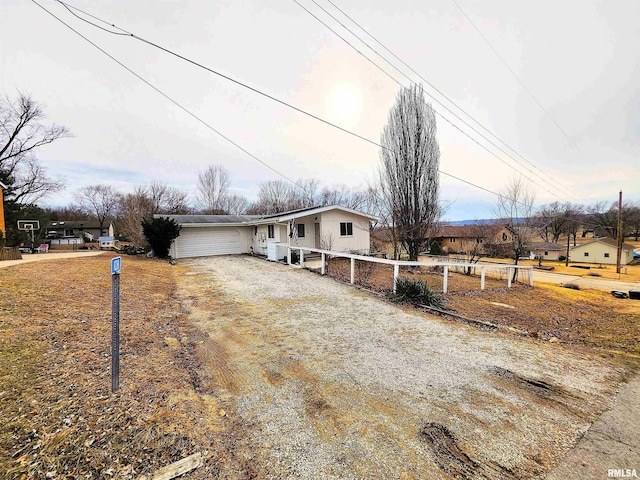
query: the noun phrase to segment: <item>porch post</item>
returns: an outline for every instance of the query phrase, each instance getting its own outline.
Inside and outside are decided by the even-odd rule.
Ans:
[[[484,290],[485,288],[485,279],[486,267],[482,266],[481,269],[481,290]]]
[[[394,268],[393,285],[393,293],[396,293],[397,279],[398,281],[399,273],[399,266],[398,264],[394,264]]]
[[[350,260],[350,283],[353,284],[354,284],[355,263],[355,259],[352,257]]]

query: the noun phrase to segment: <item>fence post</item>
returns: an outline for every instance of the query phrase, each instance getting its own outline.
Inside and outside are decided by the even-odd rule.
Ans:
[[[443,293],[445,293],[446,295],[448,288],[448,265],[446,265],[442,268],[444,268],[443,287]]]
[[[481,269],[481,290],[484,290],[485,288],[485,279],[486,267],[482,266]]]
[[[353,284],[354,284],[355,265],[355,260],[356,259],[352,258],[350,260],[350,283]]]
[[[396,293],[396,287],[399,274],[399,266],[398,264],[394,264],[393,289],[393,293]]]
[[[300,268],[304,268],[304,253],[302,248],[299,248],[299,256]]]
[[[533,267],[532,266],[529,270],[529,272],[530,286],[533,287],[534,285],[533,271]]]
[[[321,263],[322,261],[321,270],[321,275],[325,275],[325,253],[321,253]]]
[[[512,282],[512,268],[510,267],[509,266],[507,270],[508,272],[508,288],[511,288]]]
[[[287,259],[288,265],[292,266],[291,256],[292,250],[290,246],[288,246],[287,249]]]

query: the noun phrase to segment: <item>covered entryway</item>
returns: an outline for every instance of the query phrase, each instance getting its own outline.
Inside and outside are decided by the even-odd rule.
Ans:
[[[174,242],[173,249],[173,258],[201,257],[204,256],[237,254],[246,253],[239,228],[211,227],[199,228],[181,228],[180,235]]]

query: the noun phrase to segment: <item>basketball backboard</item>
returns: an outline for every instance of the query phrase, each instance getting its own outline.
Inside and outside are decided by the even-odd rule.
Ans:
[[[17,225],[17,226],[19,230],[31,231],[38,230],[40,229],[39,222],[38,220],[18,220]]]

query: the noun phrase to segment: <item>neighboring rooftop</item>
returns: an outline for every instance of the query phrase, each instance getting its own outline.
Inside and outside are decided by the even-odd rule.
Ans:
[[[617,240],[609,237],[602,237],[600,238],[596,238],[584,243],[580,244],[572,248],[577,248],[585,246],[596,242],[603,243],[612,247],[617,248]],[[622,243],[622,250],[629,250],[633,251],[635,247],[633,245],[626,243]]]

